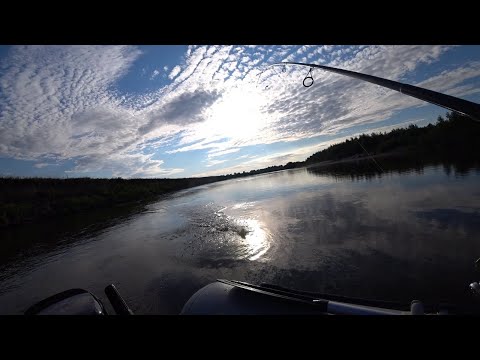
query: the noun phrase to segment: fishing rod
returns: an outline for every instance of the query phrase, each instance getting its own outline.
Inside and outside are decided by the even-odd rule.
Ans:
[[[480,121],[480,105],[473,102],[437,92],[416,86],[411,85],[370,75],[323,65],[295,62],[279,62],[271,65],[274,66],[296,65],[310,67],[310,70],[303,82],[304,87],[309,87],[313,85],[313,81],[312,69],[317,68],[339,74],[355,78],[382,86],[436,105],[443,107],[447,109],[469,117],[476,121]]]

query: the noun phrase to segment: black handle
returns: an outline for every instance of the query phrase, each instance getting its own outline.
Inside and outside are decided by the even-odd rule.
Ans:
[[[121,296],[116,288],[113,284],[107,286],[104,290],[117,315],[134,315],[132,311]]]

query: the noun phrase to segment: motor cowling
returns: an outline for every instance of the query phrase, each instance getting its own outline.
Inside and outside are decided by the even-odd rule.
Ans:
[[[71,289],[54,295],[35,304],[25,311],[25,315],[108,315],[101,301],[88,291],[81,289]]]

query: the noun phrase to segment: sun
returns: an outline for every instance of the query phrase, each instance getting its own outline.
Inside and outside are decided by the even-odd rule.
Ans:
[[[214,133],[233,139],[242,139],[254,137],[265,125],[266,117],[261,111],[261,106],[264,101],[263,96],[257,92],[252,90],[244,90],[237,88],[224,95],[220,101],[211,108],[211,115],[208,124],[209,129]]]

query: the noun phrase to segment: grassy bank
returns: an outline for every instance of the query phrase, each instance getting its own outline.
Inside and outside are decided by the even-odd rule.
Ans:
[[[102,179],[80,178],[66,179],[44,178],[0,178],[0,226],[17,225],[40,220],[44,218],[80,213],[92,209],[107,208],[134,202],[153,200],[161,195],[174,191],[226,179],[226,177],[215,177],[172,179]]]

